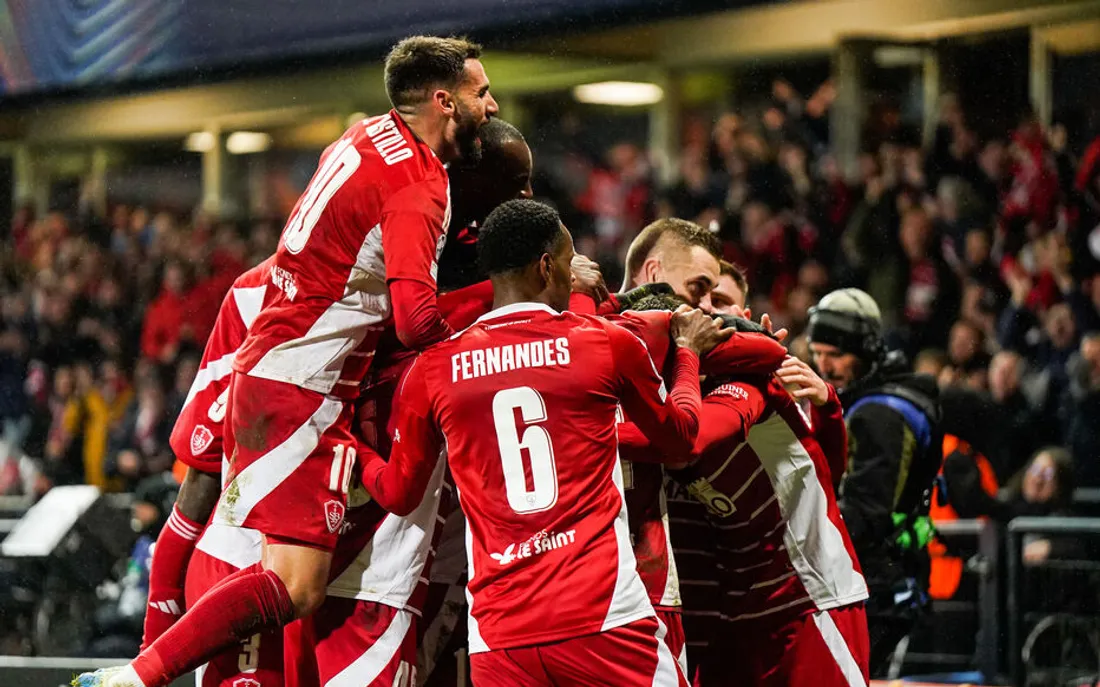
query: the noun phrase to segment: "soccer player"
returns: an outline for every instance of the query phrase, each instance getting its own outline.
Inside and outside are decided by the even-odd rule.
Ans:
[[[716,236],[696,224],[682,219],[666,218],[657,220],[646,227],[635,237],[628,249],[625,262],[626,277],[623,283],[622,294],[644,284],[666,283],[670,285],[675,293],[693,307],[705,306],[708,302],[708,295],[719,282],[721,248]]]
[[[315,655],[320,685],[351,683],[384,687],[411,685],[417,664],[417,639],[427,591],[423,581],[430,570],[438,517],[449,504],[440,494],[443,469],[438,470],[422,503],[406,518],[387,513],[370,500],[360,483],[353,484],[345,526],[336,547],[325,603],[306,621],[309,645],[293,651]],[[456,223],[466,217],[466,225],[476,230],[491,210],[508,199],[530,196],[531,154],[521,134],[513,126],[496,118],[480,130],[481,157],[476,164],[453,165],[449,170]],[[394,410],[396,385],[416,353],[403,347],[390,332],[380,343],[368,385],[359,401],[358,429],[371,448],[389,456],[387,426]],[[439,297],[439,307],[449,325],[460,330],[491,308],[492,286],[483,283],[454,291]],[[444,255],[440,260],[441,285],[446,261],[463,259],[463,255]],[[467,286],[453,279],[450,286]]]
[[[443,293],[474,284],[486,279],[477,268],[476,242],[480,227],[489,213],[506,200],[532,197],[531,180],[533,164],[531,151],[521,132],[509,123],[495,119],[482,128],[479,134],[482,150],[481,160],[474,166],[467,163],[454,165],[449,169],[454,203],[454,213],[446,244],[439,262],[438,286]]]
[[[572,240],[552,208],[528,200],[507,202],[489,216],[479,238],[479,261],[493,282],[495,309],[462,333],[420,355],[402,382],[399,414],[389,463],[377,458],[365,467],[363,482],[381,505],[398,513],[408,512],[420,501],[444,445],[467,523],[472,681],[482,687],[529,685],[675,685],[687,683],[661,639],[660,628],[639,578],[629,543],[615,432],[619,404],[655,442],[671,453],[690,448],[697,398],[698,356],[724,337],[701,312],[677,313],[671,326],[678,345],[673,391],[668,394],[642,343],[631,334],[600,319],[558,312],[569,304]]]
[[[477,155],[477,132],[497,112],[477,45],[464,40],[420,36],[401,40],[386,57],[385,86],[394,110],[358,123],[323,153],[318,170],[292,214],[282,235],[261,310],[235,360],[226,412],[225,450],[229,458],[229,480],[212,522],[256,529],[264,534],[263,562],[224,580],[124,669],[81,675],[82,685],[160,687],[247,637],[311,614],[324,600],[334,545],[343,525],[356,447],[350,432],[354,399],[372,358],[379,335],[391,322],[404,346],[420,349],[452,334],[436,307],[435,269],[451,213],[445,163]]]
[[[669,471],[673,478],[708,510],[709,536],[691,531],[695,547],[712,553],[717,568],[715,605],[722,621],[709,627],[703,650],[697,656],[696,685],[866,685],[869,652],[863,603],[868,593],[836,502],[833,472],[842,470],[847,450],[838,396],[803,362],[790,358],[772,374],[775,365],[743,366],[735,373],[708,380],[698,437],[685,469]],[[625,457],[647,448],[647,442],[626,426],[620,433]],[[797,403],[800,398],[812,400],[815,431]]]
[[[709,295],[709,310],[716,313],[728,314],[737,317],[744,317],[748,320],[747,310],[748,282],[742,270],[732,263],[720,260],[720,274],[716,285]]]
[[[670,535],[667,504],[664,492],[665,474],[663,466],[654,462],[635,462],[623,460],[623,469],[631,538],[642,581],[662,623],[667,629],[664,639],[685,673],[688,669],[685,636],[681,614],[682,604],[679,581]],[[627,252],[623,291],[648,284],[667,283],[676,295],[693,306],[709,307],[710,293],[720,281],[720,244],[714,235],[692,222],[672,218],[658,220],[643,229],[633,241]],[[625,420],[634,420],[627,414]]]

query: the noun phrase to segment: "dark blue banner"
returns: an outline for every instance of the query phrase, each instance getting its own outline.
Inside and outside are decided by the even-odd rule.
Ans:
[[[711,0],[439,0],[0,0],[0,96],[185,74],[191,70],[224,69],[278,59],[379,49],[410,33],[529,34],[533,28],[572,22],[584,29],[594,17],[620,24],[651,16],[682,13],[721,5],[742,4]]]

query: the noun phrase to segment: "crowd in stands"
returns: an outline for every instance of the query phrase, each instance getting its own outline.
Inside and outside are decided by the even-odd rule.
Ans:
[[[944,97],[940,124],[927,146],[893,107],[877,107],[865,125],[858,183],[848,183],[830,150],[828,116],[835,92],[828,82],[804,99],[786,82],[776,81],[769,101],[752,117],[730,112],[712,120],[688,118],[673,184],[660,186],[648,156],[634,143],[618,143],[595,155],[563,140],[535,141],[536,193],[556,203],[578,239],[578,251],[598,257],[612,285],[621,273],[622,254],[634,233],[658,215],[690,218],[720,234],[727,256],[749,274],[751,309],[790,329],[792,352],[805,356],[806,311],[829,289],[851,285],[866,289],[882,307],[892,346],[904,350],[917,369],[935,373],[943,386],[976,391],[999,419],[1000,448],[988,456],[998,482],[1005,486],[1045,447],[1061,447],[1059,470],[1047,469],[1060,492],[1100,482],[1100,312],[1100,141],[1069,142],[1062,127],[1044,128],[1028,113],[1013,131],[991,131],[969,118],[955,97]],[[279,222],[258,222],[244,227],[201,215],[185,218],[117,204],[105,218],[64,207],[40,217],[23,208],[0,233],[0,447],[0,493],[40,494],[55,484],[89,483],[111,490],[133,490],[141,480],[172,468],[167,436],[193,377],[221,299],[235,276],[275,250]]]

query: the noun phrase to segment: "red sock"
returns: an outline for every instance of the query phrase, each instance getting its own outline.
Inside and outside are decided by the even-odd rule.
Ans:
[[[189,561],[194,551],[196,542],[203,529],[202,525],[186,518],[175,505],[155,544],[150,571],[148,605],[145,618],[142,648],[147,647],[177,621],[185,609],[184,592],[184,580]]]
[[[223,651],[257,633],[281,627],[294,619],[294,608],[285,586],[273,571],[259,571],[233,576],[209,591],[176,623],[130,664],[146,687],[164,687],[180,676],[207,662]]]

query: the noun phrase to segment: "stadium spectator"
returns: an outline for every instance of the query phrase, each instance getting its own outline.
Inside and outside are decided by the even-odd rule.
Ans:
[[[1083,486],[1100,487],[1100,424],[1097,420],[1100,416],[1100,332],[1091,332],[1082,339],[1079,352],[1072,357],[1068,365],[1070,381],[1063,404],[1063,417],[1065,441],[1072,454],[1079,483]]]

